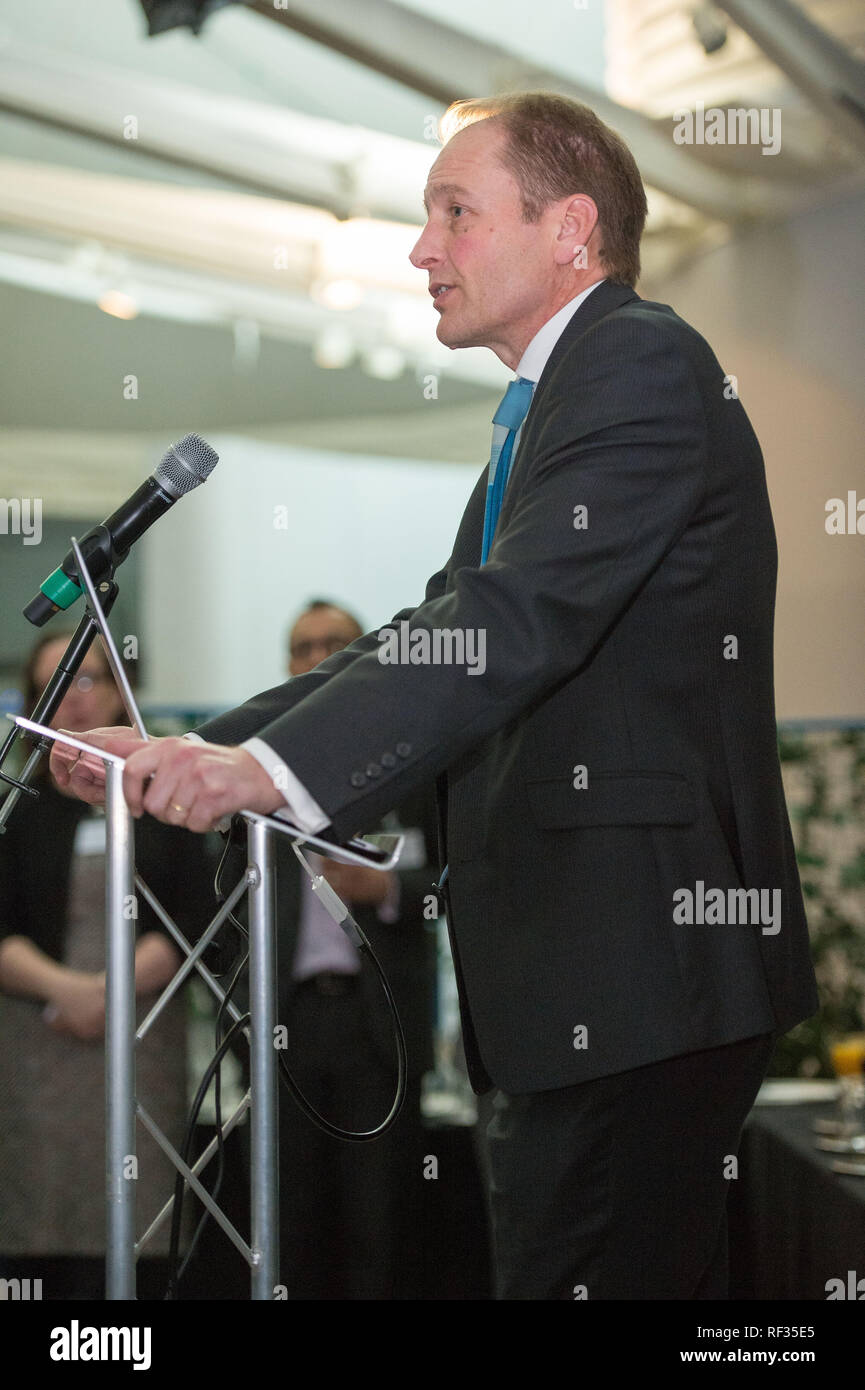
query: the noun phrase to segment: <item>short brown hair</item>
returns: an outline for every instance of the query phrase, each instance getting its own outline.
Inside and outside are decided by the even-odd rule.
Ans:
[[[608,279],[633,287],[640,274],[639,246],[647,214],[645,191],[634,157],[619,135],[603,123],[590,108],[568,98],[549,92],[530,92],[453,102],[441,120],[439,131],[443,144],[464,127],[483,119],[496,118],[506,130],[505,163],[520,188],[524,220],[536,222],[550,203],[571,194],[584,193],[597,204],[601,242],[598,257]]]

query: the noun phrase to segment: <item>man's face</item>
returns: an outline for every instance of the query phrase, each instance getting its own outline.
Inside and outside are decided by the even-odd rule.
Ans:
[[[348,615],[336,608],[326,607],[303,614],[295,624],[290,636],[290,650],[289,673],[293,676],[300,675],[312,670],[323,660],[334,653],[341,650],[361,634]]]
[[[518,184],[500,160],[506,138],[499,122],[491,117],[460,130],[445,146],[430,171],[424,202],[428,212],[428,223],[410,255],[412,264],[427,272],[436,310],[441,314],[436,336],[448,347],[489,346],[509,367],[515,367],[525,347],[544,322],[578,290],[568,281],[556,259],[557,236],[561,229],[561,209],[553,203],[536,224],[524,222]]]

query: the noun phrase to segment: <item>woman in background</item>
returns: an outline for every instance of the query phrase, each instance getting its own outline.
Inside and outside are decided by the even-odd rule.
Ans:
[[[40,798],[21,797],[0,840],[0,1277],[41,1278],[43,1299],[104,1298],[105,1216],[104,1026],[105,1018],[105,816],[60,792],[47,774],[46,759],[35,782]],[[145,881],[188,938],[207,919],[209,867],[202,838],[144,817],[135,824],[136,865]],[[186,1049],[184,1001],[179,995],[170,1002],[136,1050],[137,1098],[177,1148],[186,1110]],[[100,644],[93,644],[51,724],[74,732],[125,721],[122,702]],[[139,1024],[182,961],[181,953],[142,898],[137,899],[135,983]],[[172,1190],[173,1171],[149,1134],[139,1124],[136,1234],[140,1237]],[[66,648],[69,636],[45,636],[36,644],[25,670],[25,707],[30,712]],[[166,1223],[138,1262],[138,1298],[163,1297],[168,1231]]]

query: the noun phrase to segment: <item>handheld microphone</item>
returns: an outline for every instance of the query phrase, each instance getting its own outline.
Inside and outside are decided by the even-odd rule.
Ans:
[[[101,524],[92,528],[80,542],[80,549],[89,572],[96,584],[125,559],[133,543],[166,511],[181,497],[205,481],[218,462],[217,453],[198,434],[189,434],[168,449],[156,469],[128,500]],[[82,594],[75,557],[71,550],[57,569],[50,574],[24,610],[24,615],[33,625],[42,627],[56,612],[69,608]]]

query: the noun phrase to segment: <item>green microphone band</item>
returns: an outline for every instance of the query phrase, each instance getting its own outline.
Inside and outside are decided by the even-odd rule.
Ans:
[[[58,568],[47,578],[41,586],[41,592],[58,608],[64,610],[71,606],[82,593],[82,588],[66,575],[62,568]]]

